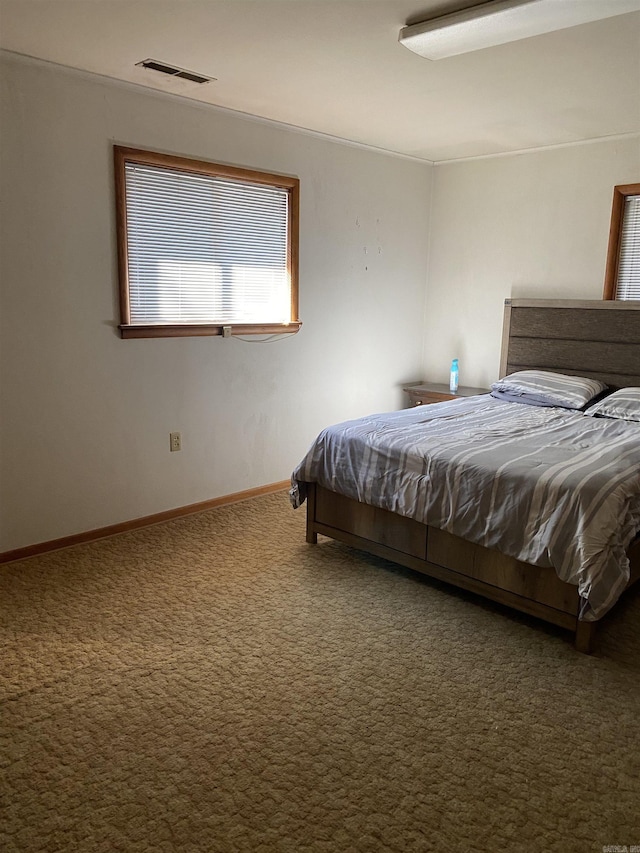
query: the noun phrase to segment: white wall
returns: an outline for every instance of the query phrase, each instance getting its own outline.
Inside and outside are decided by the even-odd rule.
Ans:
[[[320,429],[331,422],[404,405],[401,385],[421,374],[431,167],[324,140],[172,98],[5,56],[2,60],[2,289],[0,337],[0,552],[286,479]],[[301,183],[300,312],[304,324],[300,334],[277,342],[259,344],[219,338],[119,339],[111,152],[113,142],[299,176]],[[169,454],[169,431],[182,432],[183,451]]]
[[[432,200],[424,375],[435,381],[446,381],[452,357],[460,358],[460,383],[484,388],[498,377],[503,301],[509,297],[602,299],[613,186],[640,180],[640,140],[636,137],[496,158],[439,165],[435,167]]]

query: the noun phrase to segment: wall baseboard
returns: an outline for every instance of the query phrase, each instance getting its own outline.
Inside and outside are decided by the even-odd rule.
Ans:
[[[5,563],[43,554],[52,551],[92,541],[179,518],[188,515],[235,503],[252,498],[281,491],[290,487],[290,480],[275,483],[184,506],[104,527],[0,553],[0,563]]]

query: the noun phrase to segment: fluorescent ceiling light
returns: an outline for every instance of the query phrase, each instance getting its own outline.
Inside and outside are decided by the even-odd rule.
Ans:
[[[467,9],[431,19],[405,27],[400,32],[399,41],[407,48],[428,59],[435,60],[515,41],[601,19],[639,10],[640,0],[491,0]]]

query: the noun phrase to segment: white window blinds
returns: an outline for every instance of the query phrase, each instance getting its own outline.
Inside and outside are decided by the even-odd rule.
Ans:
[[[283,188],[133,162],[125,162],[128,290],[131,324],[253,324],[288,323],[291,319],[291,287],[288,264],[289,251],[288,216],[289,193]]]
[[[616,298],[622,300],[640,300],[640,195],[631,195],[626,197],[624,205],[616,287]]]

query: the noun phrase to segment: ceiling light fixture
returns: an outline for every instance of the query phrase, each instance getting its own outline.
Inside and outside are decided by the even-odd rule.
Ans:
[[[400,32],[399,40],[405,47],[430,60],[435,60],[470,52],[630,12],[640,10],[640,0],[553,0],[491,0],[473,7],[404,27]]]

